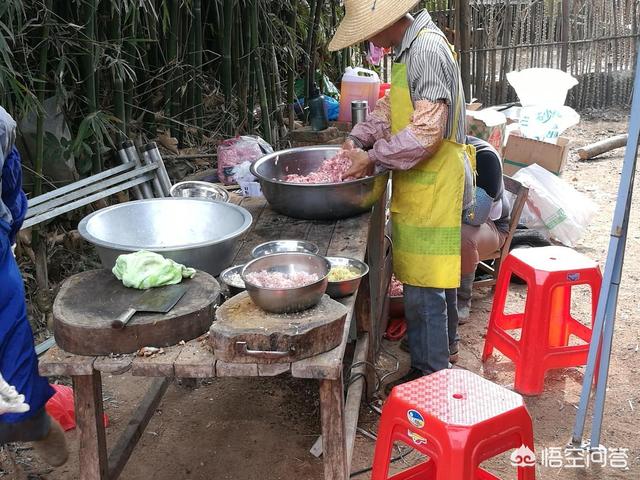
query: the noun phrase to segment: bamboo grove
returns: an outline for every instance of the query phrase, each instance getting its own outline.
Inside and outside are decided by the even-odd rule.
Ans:
[[[256,133],[277,146],[291,126],[296,79],[314,78],[306,72],[322,72],[335,79],[343,68],[350,52],[329,55],[325,46],[343,13],[342,2],[335,0],[127,0],[72,0],[61,2],[50,0],[6,0],[0,3],[0,103],[19,119],[31,114],[37,118],[34,195],[42,190],[42,165],[50,160],[43,126],[45,99],[52,99],[62,112],[72,137],[61,145],[60,155],[74,159],[78,172],[83,175],[100,171],[110,157],[112,147],[123,137],[151,140],[163,131],[177,138],[183,146],[242,133]]]

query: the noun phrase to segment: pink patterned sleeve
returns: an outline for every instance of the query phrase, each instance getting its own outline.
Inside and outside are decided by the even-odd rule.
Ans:
[[[391,134],[390,123],[390,108],[389,95],[388,91],[383,98],[379,99],[374,110],[369,116],[367,120],[356,125],[348,136],[354,139],[359,143],[358,147],[366,149],[371,148],[378,139],[389,139]]]
[[[415,110],[411,122],[406,128],[395,135],[377,140],[369,152],[369,159],[393,170],[408,170],[421,161],[431,157],[437,152],[444,138],[448,113],[448,105],[443,102],[433,102],[426,100],[416,101]]]

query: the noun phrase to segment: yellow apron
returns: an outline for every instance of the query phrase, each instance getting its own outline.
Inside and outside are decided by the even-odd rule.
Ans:
[[[391,207],[393,228],[394,258],[394,273],[401,282],[414,286],[437,288],[456,288],[460,285],[461,265],[461,226],[466,154],[473,165],[475,158],[475,148],[457,143],[458,124],[463,92],[461,84],[455,106],[453,126],[450,137],[444,140],[436,154],[406,171],[394,171],[392,177],[392,200]],[[414,110],[408,83],[406,65],[395,62],[393,66],[390,96],[392,134],[397,134],[410,123]],[[434,30],[423,30],[420,34],[432,33],[445,36]],[[450,47],[455,60],[455,51]]]

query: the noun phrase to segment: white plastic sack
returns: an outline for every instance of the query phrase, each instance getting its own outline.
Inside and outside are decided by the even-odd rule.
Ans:
[[[507,80],[512,85],[516,92],[522,106],[542,105],[551,106],[562,106],[565,104],[567,95],[569,90],[578,84],[578,80],[569,74],[561,70],[545,68],[533,68],[520,71],[507,73]]]
[[[530,106],[528,107],[523,107],[520,114],[519,129],[521,133],[524,137],[555,144],[559,136],[570,127],[578,124],[580,120],[580,116],[576,111],[569,107],[565,106],[556,107],[542,106]]]
[[[520,221],[528,228],[540,231],[547,236],[567,246],[572,247],[580,240],[593,217],[597,208],[594,202],[584,195],[577,191],[566,182],[537,164],[533,164],[518,171],[513,178],[517,180],[529,188],[529,195]]]

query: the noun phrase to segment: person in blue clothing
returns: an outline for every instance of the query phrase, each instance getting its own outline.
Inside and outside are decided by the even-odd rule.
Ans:
[[[49,465],[58,466],[64,464],[68,456],[64,433],[60,425],[47,414],[44,406],[54,392],[47,380],[38,374],[38,362],[34,347],[33,336],[27,315],[23,282],[11,247],[22,224],[27,208],[27,200],[22,188],[20,155],[14,145],[15,139],[16,123],[4,109],[0,107],[0,316],[0,438],[0,445],[12,442],[32,442],[35,450]]]

